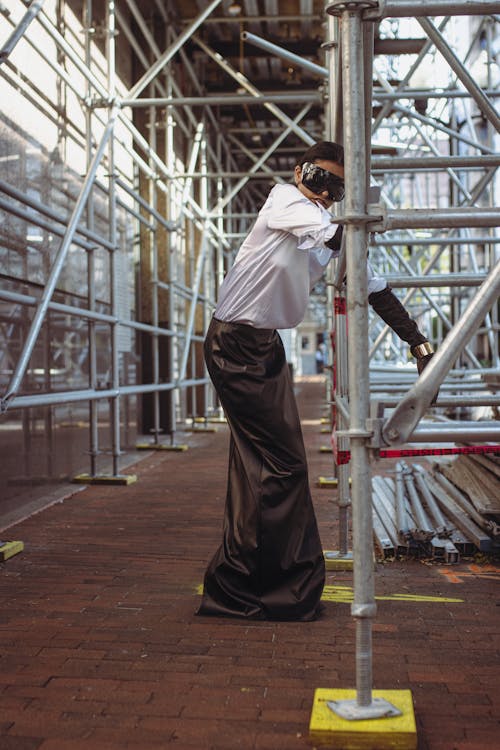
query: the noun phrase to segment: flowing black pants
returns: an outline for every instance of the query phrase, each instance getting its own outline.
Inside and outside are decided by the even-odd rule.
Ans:
[[[200,614],[279,620],[310,620],[316,617],[324,583],[324,560],[309,488],[306,458],[301,429],[292,383],[281,339],[276,331],[257,329],[246,325],[221,322],[213,318],[205,340],[205,358],[208,370],[226,415],[231,432],[228,482],[222,543],[207,568]]]

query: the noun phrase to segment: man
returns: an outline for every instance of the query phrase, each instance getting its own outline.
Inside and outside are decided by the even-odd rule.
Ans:
[[[205,340],[205,361],[231,430],[228,483],[222,543],[206,570],[200,614],[275,620],[314,620],[318,614],[325,573],[323,553],[309,488],[306,457],[293,388],[282,343],[276,329],[296,327],[305,314],[310,291],[333,256],[339,252],[341,228],[333,223],[327,208],[344,197],[343,148],[333,142],[319,142],[307,150],[295,168],[294,184],[274,185],[221,288],[217,306]],[[382,288],[369,295],[383,301],[386,309],[388,304]]]

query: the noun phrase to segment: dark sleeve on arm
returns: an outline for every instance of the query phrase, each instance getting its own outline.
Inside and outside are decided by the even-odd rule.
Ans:
[[[335,233],[332,238],[325,242],[325,246],[329,248],[335,252],[340,252],[341,243],[343,231],[343,225],[339,225]]]
[[[416,323],[410,316],[400,301],[394,294],[391,288],[389,286],[378,292],[374,292],[369,295],[368,300],[370,304],[378,315],[384,320],[400,338],[412,347],[416,346],[427,341],[427,338],[420,332]]]

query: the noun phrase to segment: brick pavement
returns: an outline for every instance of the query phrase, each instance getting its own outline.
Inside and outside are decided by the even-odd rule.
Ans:
[[[349,571],[329,575],[324,617],[315,623],[255,623],[195,616],[204,568],[219,539],[225,488],[227,429],[221,426],[216,434],[194,435],[187,452],[149,455],[131,470],[139,476],[138,484],[116,487],[91,486],[4,532],[1,537],[24,540],[25,551],[0,566],[0,750],[145,750],[170,747],[182,750],[308,750],[308,726],[315,687],[355,687],[354,627],[348,602],[353,579]],[[377,563],[378,614],[374,627],[374,689],[412,689],[420,750],[500,750],[499,634],[500,564],[492,560],[464,560],[457,566],[449,567],[415,561]],[[330,458],[318,449],[328,438],[320,433],[324,385],[315,379],[298,385],[314,498],[325,550],[336,548],[334,492],[313,487],[316,476],[331,474]]]

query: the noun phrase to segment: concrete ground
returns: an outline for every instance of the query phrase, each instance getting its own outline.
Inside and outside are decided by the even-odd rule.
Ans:
[[[353,585],[350,571],[328,574],[324,617],[314,623],[271,623],[197,617],[196,612],[204,568],[220,539],[226,476],[227,426],[221,425],[216,432],[190,436],[188,452],[149,454],[129,471],[138,475],[137,483],[126,486],[91,486],[2,532],[2,539],[23,540],[25,551],[0,564],[0,750],[146,750],[171,747],[180,750],[306,750],[316,745],[307,735],[315,688],[355,688],[355,632],[349,604]],[[411,690],[417,724],[418,750],[499,750],[500,746],[500,587],[500,561],[470,557],[451,567],[426,560],[380,561],[376,564],[377,615],[373,631],[373,688]],[[296,384],[310,466],[310,480],[325,550],[336,549],[334,490],[315,487],[316,477],[332,474],[331,456],[319,450],[329,439],[321,433],[320,417],[324,414],[325,386],[321,376]]]

